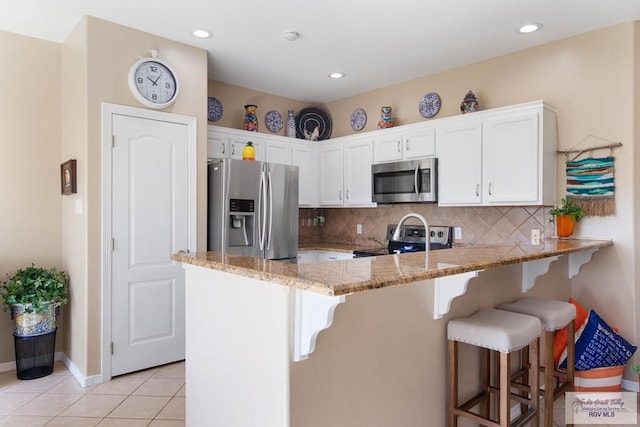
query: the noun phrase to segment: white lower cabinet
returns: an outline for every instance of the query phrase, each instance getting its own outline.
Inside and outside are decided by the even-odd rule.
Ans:
[[[555,201],[555,175],[556,119],[554,111],[539,101],[516,106],[502,108],[449,119],[437,128],[437,142],[439,163],[439,206],[462,206],[485,205],[505,206],[526,205],[553,205]]]
[[[309,264],[349,259],[353,259],[353,254],[349,253],[341,252],[324,251],[316,250],[311,250],[307,251],[299,251],[297,258],[298,259],[297,264]]]
[[[346,137],[337,139],[328,144],[322,145],[319,150],[320,166],[320,206],[377,206],[371,200],[371,166],[373,162],[373,141],[367,138],[357,137]]]

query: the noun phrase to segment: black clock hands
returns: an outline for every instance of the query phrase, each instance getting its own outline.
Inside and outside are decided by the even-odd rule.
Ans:
[[[160,79],[161,75],[159,75],[156,79],[155,81],[151,78],[148,76],[146,77],[152,82],[153,86],[157,86],[157,81]]]

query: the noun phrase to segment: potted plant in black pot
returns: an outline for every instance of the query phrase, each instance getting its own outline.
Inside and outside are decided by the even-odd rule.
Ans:
[[[55,349],[56,320],[59,313],[59,307],[68,302],[68,275],[63,271],[52,268],[46,269],[33,265],[20,269],[8,277],[0,286],[0,294],[3,300],[3,311],[10,311],[14,324],[14,338],[18,379],[31,379],[49,375],[53,370],[53,357]]]
[[[556,226],[556,231],[559,238],[568,238],[572,235],[575,224],[581,221],[585,214],[582,208],[569,199],[565,198],[561,200],[561,205],[551,209],[548,213],[552,216],[550,222],[555,222]]]

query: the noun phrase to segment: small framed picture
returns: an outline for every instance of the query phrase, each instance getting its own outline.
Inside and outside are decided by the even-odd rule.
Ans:
[[[60,168],[61,180],[61,195],[68,195],[73,194],[77,192],[76,171],[76,159],[71,159],[61,164]]]

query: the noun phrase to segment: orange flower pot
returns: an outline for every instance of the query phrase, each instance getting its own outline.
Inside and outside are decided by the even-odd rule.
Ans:
[[[555,219],[557,231],[558,238],[567,238],[571,236],[574,228],[575,222],[570,216],[566,215],[558,215]]]

